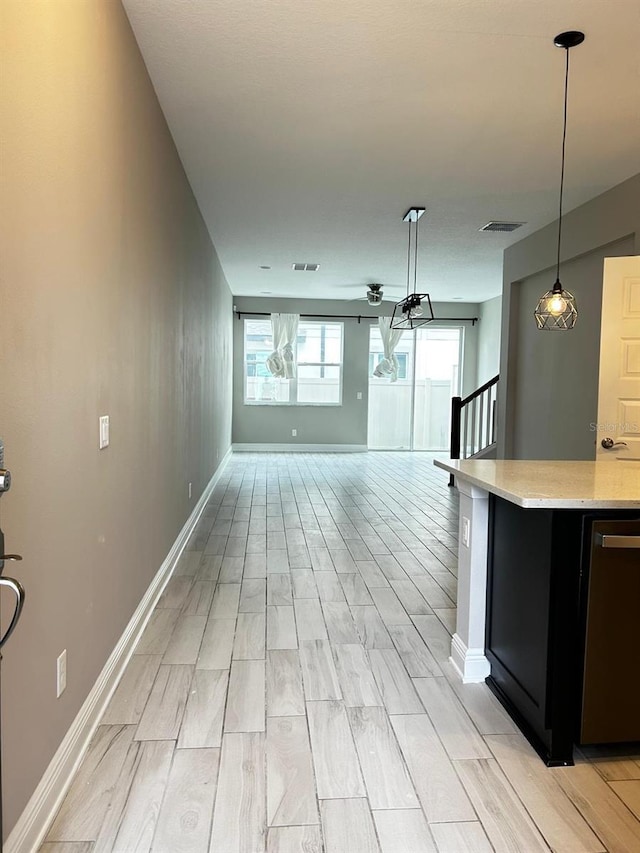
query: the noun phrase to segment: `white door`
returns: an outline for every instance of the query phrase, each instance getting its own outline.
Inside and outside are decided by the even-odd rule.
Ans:
[[[604,271],[598,405],[598,422],[596,426],[596,459],[640,460],[640,256],[604,259]]]

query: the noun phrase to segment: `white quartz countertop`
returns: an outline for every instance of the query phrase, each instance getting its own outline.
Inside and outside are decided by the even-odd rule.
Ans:
[[[456,479],[460,479],[526,508],[640,508],[640,461],[620,461],[612,460],[600,462],[580,461],[470,460],[456,460],[436,459],[433,464],[455,475]]]

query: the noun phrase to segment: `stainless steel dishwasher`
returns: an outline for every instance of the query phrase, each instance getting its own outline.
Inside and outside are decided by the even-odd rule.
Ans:
[[[586,608],[585,646],[581,725],[581,742],[586,744],[640,741],[640,680],[638,668],[640,641],[640,520],[630,521],[593,521],[592,530]]]

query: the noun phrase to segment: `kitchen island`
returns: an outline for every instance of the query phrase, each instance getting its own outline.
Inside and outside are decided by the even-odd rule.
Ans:
[[[612,544],[640,538],[640,462],[607,461],[435,460],[435,465],[453,474],[460,496],[458,591],[456,631],[452,639],[451,659],[465,682],[487,681],[549,766],[572,763],[573,744],[640,739],[635,723],[611,725],[611,707],[622,707],[640,724],[640,698],[629,654],[637,645],[635,625],[640,607],[640,551],[595,547],[595,542]],[[621,605],[619,614],[610,578],[622,577],[629,588],[617,590]],[[613,573],[602,568],[603,556],[617,567]]]

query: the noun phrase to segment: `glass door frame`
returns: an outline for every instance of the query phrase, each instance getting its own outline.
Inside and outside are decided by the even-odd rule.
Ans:
[[[464,364],[465,327],[463,323],[447,322],[438,322],[435,326],[430,323],[411,330],[412,342],[410,350],[412,366],[411,371],[410,417],[409,444],[408,448],[367,448],[374,451],[379,450],[389,452],[415,452],[415,411],[417,355],[417,335],[422,327],[427,331],[429,327],[441,329],[457,329],[459,333],[458,340],[458,356],[457,389],[452,389],[453,396],[461,395]],[[371,324],[369,332],[369,353],[371,353],[371,329],[377,329],[376,324]],[[416,451],[420,452],[430,452],[428,451]]]

